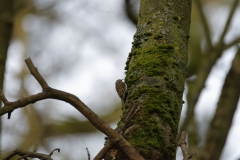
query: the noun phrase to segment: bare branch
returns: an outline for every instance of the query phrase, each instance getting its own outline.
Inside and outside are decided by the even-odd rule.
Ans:
[[[72,105],[73,106],[80,112],[98,129],[106,135],[107,135],[110,141],[115,144],[122,151],[128,155],[130,159],[137,160],[143,160],[142,156],[124,139],[122,135],[121,135],[116,131],[111,128],[108,124],[98,117],[98,115],[96,114],[82,102],[79,98],[72,94],[58,90],[49,87],[45,81],[39,73],[36,68],[32,63],[30,58],[29,57],[26,61],[26,62],[31,72],[43,88],[43,92],[27,97],[23,98],[14,102],[7,102],[4,106],[4,107],[0,109],[0,116],[5,114],[11,112],[16,109],[38,101],[51,98],[51,99],[55,99],[63,101]]]
[[[184,160],[188,160],[188,153],[187,148],[186,144],[187,146],[186,137],[186,133],[184,130],[181,135],[181,139],[179,145],[181,148],[184,159]]]
[[[8,101],[5,96],[2,90],[0,88],[0,98],[4,104],[8,103]]]
[[[179,146],[180,146],[182,151],[183,157],[184,159],[182,160],[190,160],[195,153],[194,153],[190,155],[189,154],[187,148],[186,135],[186,131],[183,131],[181,135],[181,139],[178,145]]]
[[[12,153],[8,156],[2,159],[5,160],[9,160],[14,156],[16,155],[23,156],[19,158],[20,159],[18,160],[23,159],[27,160],[27,158],[37,158],[43,160],[53,160],[50,155],[40,153],[36,153],[34,150],[34,152],[24,151],[20,149],[17,149],[12,152],[14,153]]]
[[[87,153],[88,157],[88,160],[90,160],[90,154],[88,148],[86,148]]]
[[[132,118],[138,110],[139,109],[135,110],[135,108],[139,105],[140,101],[138,99],[138,102],[134,104],[133,105],[129,110],[127,114],[125,119],[123,121],[126,126],[128,123]],[[136,110],[135,111],[135,112],[132,111]]]
[[[60,148],[57,148],[53,150],[49,155],[51,157],[54,152],[55,151],[56,151],[60,152]]]
[[[8,103],[8,101],[5,96],[2,90],[0,88],[0,98],[3,102],[4,104]],[[8,118],[9,120],[11,116],[11,112],[8,112]]]
[[[203,12],[203,8],[202,8],[200,0],[195,0],[196,5],[199,11],[200,16],[202,21],[205,33],[207,43],[208,47],[208,48],[212,48],[213,47],[211,39],[211,35],[208,23],[206,19],[206,17]]]
[[[102,160],[110,149],[114,146],[113,145],[110,141],[109,143],[107,143],[95,157],[94,160]]]
[[[23,160],[21,159],[28,160],[28,158],[30,155],[31,154],[26,154],[28,155],[25,155],[17,159],[18,160]]]
[[[229,28],[230,24],[232,20],[233,15],[237,7],[238,1],[240,0],[235,0],[230,11],[229,15],[227,20],[223,31],[219,40],[219,43],[220,45],[223,44],[223,41],[226,34]]]
[[[197,79],[193,80],[195,81],[188,82],[188,88],[189,86],[187,97],[188,101],[188,105],[187,114],[185,119],[180,129],[180,134],[183,130],[187,130],[187,128],[190,122],[194,121],[194,110],[199,98],[202,91],[205,86],[205,83],[212,68],[216,62],[218,58],[220,58],[223,53],[224,50],[228,49],[233,46],[239,43],[240,43],[240,37],[238,37],[231,42],[227,44],[223,44],[222,46],[219,46],[219,44],[216,44],[210,51],[210,49],[205,51],[204,55],[208,55],[210,56],[206,56],[199,68],[201,68],[201,70],[198,70],[197,75]],[[180,135],[178,135],[178,139],[180,139]]]
[[[224,45],[223,48],[224,46],[224,50],[225,50],[235,45],[240,43],[240,37],[237,38],[233,40],[229,43]]]
[[[219,159],[226,141],[232,122],[234,115],[235,111],[236,111],[240,93],[240,70],[239,66],[240,62],[240,50],[239,48],[232,63],[232,65],[226,77],[219,100],[215,115],[214,116],[212,121],[209,127],[209,130],[206,137],[204,146],[203,146],[201,154],[199,159],[204,160],[206,160]],[[218,145],[213,145],[216,144]]]
[[[196,104],[197,103],[202,90],[205,86],[205,83],[211,70],[218,58],[220,58],[223,53],[223,51],[228,49],[233,46],[239,43],[240,43],[240,37],[239,37],[226,44],[222,44],[223,42],[220,42],[221,40],[219,40],[218,44],[215,45],[205,51],[204,55],[208,55],[210,56],[205,56],[205,59],[199,68],[203,68],[197,72],[197,79],[193,81],[188,83],[189,88],[187,97],[188,101],[188,106],[187,115],[180,129],[180,132],[187,129],[189,122],[194,121],[194,111]],[[226,33],[229,27],[229,25],[237,5],[238,1],[239,0],[235,0],[231,9],[226,25],[222,34],[222,41],[223,41],[224,35],[226,35]],[[199,10],[203,23],[205,27],[206,34],[209,35],[210,33],[208,27],[207,22],[203,13],[200,2],[199,0],[195,0],[197,6]],[[212,37],[208,36],[210,37],[206,39],[210,39]],[[180,135],[179,134],[178,139],[180,139]]]
[[[43,89],[45,89],[49,87],[45,80],[43,78],[39,73],[38,70],[33,64],[30,58],[30,57],[25,60],[25,61],[31,73],[39,83]]]
[[[140,102],[138,101],[137,103],[133,104],[129,111],[128,112],[124,120],[123,119],[123,124],[114,130],[116,131],[122,135],[123,135],[124,131],[125,133],[126,127],[127,125],[132,118],[138,110],[140,108],[135,109],[137,110],[134,109],[138,106]],[[114,146],[112,142],[108,142],[95,157],[94,160],[102,160],[104,158],[108,151],[110,151],[113,147]],[[136,111],[134,112],[133,112],[134,110]]]
[[[18,154],[14,152],[12,152],[12,153],[7,156],[7,157],[1,159],[4,160],[9,160],[16,155]]]

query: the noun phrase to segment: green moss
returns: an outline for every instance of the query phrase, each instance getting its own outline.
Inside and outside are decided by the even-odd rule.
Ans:
[[[150,36],[154,33],[150,32],[146,32],[145,34],[146,36]]]
[[[175,46],[171,45],[165,44],[167,45],[154,45],[160,49],[168,49],[173,50],[175,48],[173,47]]]
[[[143,103],[141,104],[141,108],[144,109],[145,112],[151,115],[152,114],[154,114],[161,115],[162,120],[169,123],[171,127],[172,126],[175,126],[175,120],[179,118],[179,115],[177,114],[178,106],[173,103],[170,96],[165,93],[161,87],[157,88],[155,86],[157,85],[152,86],[144,85],[140,85],[134,92],[130,94],[128,98],[132,100],[137,100],[141,95],[145,94],[148,96],[147,97]]]
[[[138,47],[142,44],[141,43],[140,41],[135,41],[131,44],[133,44],[133,46],[137,48]]]
[[[147,125],[150,127],[149,130],[145,130],[145,129],[140,127],[135,130],[133,134],[131,134],[131,137],[126,137],[126,139],[129,139],[130,144],[138,148],[138,152],[143,156],[149,158],[151,158],[152,153],[151,152],[152,149],[160,150],[164,148],[165,144],[164,140],[164,135],[163,137],[162,129],[158,126],[153,124],[157,122],[152,118],[150,118],[149,121],[145,121],[145,125]]]
[[[135,85],[134,90],[129,92],[127,98],[130,103],[137,103],[140,97],[144,97],[144,101],[141,101],[140,108],[141,112],[132,119],[130,123],[133,124],[137,124],[141,127],[125,138],[134,146],[138,149],[139,153],[147,159],[151,159],[152,149],[156,149],[158,151],[164,152],[171,157],[175,154],[175,144],[171,144],[176,141],[171,138],[177,135],[178,122],[181,108],[177,103],[182,100],[182,94],[183,88],[178,85],[175,80],[182,77],[179,77],[180,69],[180,65],[176,58],[177,51],[174,49],[173,45],[163,45],[153,44],[150,46],[142,46],[138,48],[134,48],[131,53],[131,55],[127,64],[128,69],[125,81],[130,89],[132,85]],[[164,129],[167,125],[171,130],[170,139],[166,140]],[[126,106],[131,106],[130,104],[126,103]],[[127,114],[127,110],[123,112]],[[172,159],[168,157],[165,159]],[[175,72],[168,72],[173,71]]]
[[[129,123],[127,127],[134,125],[140,126],[135,130],[129,130],[128,134],[124,136],[138,151],[145,159],[164,159],[168,160],[175,159],[176,142],[175,138],[176,138],[180,113],[181,109],[183,85],[184,83],[183,71],[186,64],[187,39],[180,35],[182,34],[176,31],[179,26],[187,36],[189,26],[182,27],[186,24],[183,17],[190,18],[189,15],[174,13],[169,10],[169,3],[166,1],[160,1],[168,6],[161,5],[162,9],[163,10],[159,11],[159,6],[154,6],[149,7],[149,1],[141,1],[142,6],[137,28],[137,32],[134,37],[134,41],[132,49],[125,68],[127,71],[125,81],[129,88],[123,117],[134,103],[139,103],[136,109],[137,111]]]
[[[123,123],[122,120],[121,122],[120,120],[117,124],[118,128],[119,127],[124,124]]]
[[[173,63],[175,63],[175,60],[173,59],[174,51],[174,47],[171,45],[153,45],[153,47],[142,47],[133,51],[131,54],[131,59],[133,59],[133,61],[129,61],[125,64],[128,65],[124,68],[128,70],[126,78],[126,83],[127,81],[128,86],[131,86],[134,82],[140,78],[140,76],[145,76],[149,77],[154,76],[163,76],[165,73],[166,68],[172,67]],[[129,68],[130,63],[131,63],[131,67]]]
[[[165,136],[164,137],[164,132],[163,129],[165,128],[158,124],[158,120],[153,116],[149,117],[142,117],[142,119],[139,119],[138,124],[140,123],[141,125],[142,126],[138,128],[130,135],[126,136],[126,139],[129,140],[130,144],[137,148],[138,148],[138,152],[147,159],[152,159],[152,150],[154,149],[160,151],[162,151],[166,153],[166,155],[174,155],[175,150],[176,146],[173,144],[168,144],[168,143]],[[166,149],[166,145],[167,147],[169,149]],[[147,126],[147,128],[145,127],[143,126]]]
[[[140,54],[137,50],[134,51],[130,53],[134,56],[136,56],[134,55]]]
[[[180,16],[178,16],[178,20],[181,21],[182,21],[183,18]]]
[[[154,39],[159,39],[163,38],[163,36],[159,34],[155,36],[154,35]]]

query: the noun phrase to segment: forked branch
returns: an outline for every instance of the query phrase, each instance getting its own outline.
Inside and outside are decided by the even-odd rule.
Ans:
[[[31,73],[42,87],[42,92],[28,97],[23,98],[14,102],[8,102],[6,98],[3,93],[4,92],[0,92],[0,97],[1,99],[4,103],[4,107],[0,109],[0,116],[1,116],[7,113],[10,113],[16,109],[22,107],[24,107],[29,104],[34,103],[41,100],[48,99],[55,99],[59,100],[64,101],[70,104],[74,107],[86,117],[95,127],[106,135],[112,143],[114,143],[118,148],[119,149],[127,155],[128,155],[129,159],[136,160],[143,160],[142,156],[124,139],[122,135],[121,135],[115,131],[105,122],[96,114],[82,102],[79,98],[72,94],[62,91],[54,89],[48,86],[48,85],[44,79],[40,74],[37,69],[33,64],[30,58],[29,58],[25,60],[25,61]]]
[[[18,155],[22,157],[18,159],[20,160],[21,159],[28,160],[28,158],[37,158],[43,160],[54,160],[51,157],[54,151],[56,151],[60,152],[60,149],[56,148],[58,149],[54,149],[49,155],[41,153],[37,153],[36,151],[33,152],[25,151],[18,149],[14,150],[11,154],[1,160],[9,160],[16,155]]]
[[[189,155],[187,148],[186,135],[186,131],[183,131],[181,135],[181,139],[178,145],[180,147],[181,147],[182,152],[183,156],[183,160],[191,160],[192,156],[196,153],[190,154]]]

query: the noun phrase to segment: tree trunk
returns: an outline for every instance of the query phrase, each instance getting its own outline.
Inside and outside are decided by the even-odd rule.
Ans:
[[[0,89],[3,89],[4,74],[5,70],[5,66],[8,49],[10,42],[13,26],[13,0],[0,0]],[[1,138],[1,117],[0,119],[0,140]],[[1,147],[1,142],[0,144],[0,149]],[[1,105],[0,103],[0,107],[1,109]],[[0,157],[1,159],[1,155],[0,153]]]
[[[1,0],[0,3],[0,88],[3,89],[3,83],[4,77],[5,65],[7,54],[8,49],[10,42],[13,26],[13,0],[7,0],[9,1]]]
[[[178,126],[183,102],[182,97],[184,89],[184,84],[186,72],[187,60],[187,52],[191,14],[191,1],[182,0],[176,1],[142,0],[141,3],[139,17],[137,27],[137,31],[134,37],[133,45],[126,64],[126,76],[125,81],[128,87],[128,94],[125,103],[125,108],[123,112],[123,119],[129,110],[134,104],[139,103],[135,110],[137,110],[127,127],[124,136],[138,151],[145,159],[158,160],[160,159],[169,160],[175,159],[176,147],[177,144],[176,139],[178,132]],[[127,159],[124,155],[119,154],[117,159]]]

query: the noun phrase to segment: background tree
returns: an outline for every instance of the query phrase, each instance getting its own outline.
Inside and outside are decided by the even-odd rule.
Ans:
[[[128,30],[120,28],[127,21],[123,18],[119,18],[124,12],[118,10],[123,3],[115,3],[105,2],[113,6],[112,11],[104,8],[104,2],[99,3],[86,1],[77,2],[72,0],[68,2],[62,2],[24,1],[24,7],[15,18],[19,25],[15,30],[13,39],[9,51],[5,83],[5,89],[6,97],[15,100],[21,97],[17,95],[22,92],[25,86],[30,94],[35,93],[40,89],[31,76],[28,76],[26,69],[22,73],[20,69],[25,67],[21,62],[26,56],[19,53],[31,53],[34,62],[48,82],[56,88],[74,93],[83,99],[84,102],[93,106],[98,106],[94,110],[102,115],[101,111],[104,106],[110,106],[106,109],[112,112],[108,122],[115,121],[119,119],[120,112],[114,114],[113,104],[118,101],[120,109],[120,102],[114,90],[114,83],[116,79],[124,77],[119,71],[123,68],[130,48],[131,38],[135,31],[135,28],[126,24],[123,28],[131,28]],[[43,130],[37,133],[48,133],[45,127],[51,128],[50,133],[45,136],[41,136],[40,144],[36,143],[34,148],[38,148],[44,151],[52,149],[53,146],[66,143],[76,144],[76,140],[80,140],[76,148],[82,147],[75,158],[73,154],[66,156],[70,159],[79,159],[79,154],[86,158],[85,147],[90,147],[90,152],[94,155],[99,149],[91,151],[91,145],[96,146],[97,140],[104,143],[103,136],[92,135],[91,139],[95,138],[95,142],[84,145],[82,141],[85,136],[76,133],[95,130],[90,127],[80,127],[86,122],[81,122],[78,114],[68,106],[63,109],[55,109],[50,106],[59,106],[60,104],[51,104],[54,102],[49,101],[41,103],[37,103],[34,108],[25,107],[24,112],[19,110],[14,111],[11,121],[6,121],[6,117],[3,117],[4,122],[3,147],[4,151],[12,151],[13,146],[10,145],[7,137],[13,135],[14,140],[16,147],[21,137],[26,140],[21,141],[26,144],[29,137],[36,137],[36,131]],[[234,55],[227,51],[218,62],[210,75],[206,84],[207,88],[202,96],[203,101],[200,102],[195,110],[197,111],[197,130],[190,127],[200,139],[191,144],[191,148],[196,151],[193,147],[203,143],[204,135],[205,121],[212,116],[202,118],[201,107],[204,111],[204,106],[208,106],[207,113],[213,113],[212,103],[216,98],[207,99],[206,95],[206,91],[211,91],[211,87],[215,86],[225,74],[230,66],[231,58]],[[206,43],[201,25],[195,7],[195,3],[193,3],[192,22],[190,38],[189,55],[190,59],[188,68],[188,72],[190,76],[194,74],[199,66],[201,57],[201,52],[205,50]],[[227,15],[230,2],[214,1],[204,1],[202,5],[210,23],[211,36],[213,41],[222,29],[217,27],[224,26],[223,22],[219,26],[221,19],[214,21],[213,17],[214,13],[209,14],[210,11],[220,10],[218,14]],[[233,29],[238,27],[238,23],[230,23],[233,24],[225,39],[226,44],[233,44],[238,42],[237,36],[239,33]],[[95,69],[91,71],[94,75],[89,79],[97,79],[97,85],[83,83],[90,80],[83,75],[90,75],[84,71],[91,69],[90,68],[95,63],[98,69],[105,63],[104,71]],[[235,142],[235,149],[228,149],[223,152],[222,160],[227,153],[234,157],[239,157],[236,145],[236,138],[233,138]],[[87,68],[73,66],[75,58],[78,63],[75,64],[83,64],[85,60],[90,64]],[[117,65],[117,69],[112,71],[119,74],[114,76],[108,76],[111,72],[105,68],[114,68],[113,62]],[[111,103],[107,101],[105,93],[113,96],[112,99],[116,99]],[[87,96],[91,85],[94,89],[94,95],[101,94],[98,98],[91,93]],[[33,123],[27,127],[11,127],[15,124],[22,126],[28,122]],[[72,150],[74,148],[62,149],[60,154],[67,155],[68,149]],[[95,23],[99,18],[105,24],[96,26]],[[69,82],[72,79],[76,79],[75,89],[70,89],[74,82]],[[236,131],[233,126],[229,144]],[[112,60],[111,64],[104,60],[99,60],[101,57]],[[130,32],[129,39],[123,37],[126,32]],[[64,86],[66,77],[68,77],[69,86]],[[86,42],[91,43],[94,50],[89,50],[89,46]],[[102,102],[101,105],[94,105],[93,101],[98,102]],[[36,121],[28,121],[32,115]],[[88,59],[84,59],[88,55],[95,55]],[[120,35],[115,35],[116,31],[123,33]],[[106,88],[111,88],[106,92],[102,92]],[[77,74],[80,78],[70,78],[70,76],[76,77]],[[214,76],[218,78],[212,83]],[[18,77],[22,78],[22,82],[18,81]],[[108,38],[106,33],[112,33]],[[70,117],[58,119],[67,115]],[[76,52],[80,57],[76,56],[73,52]],[[86,19],[87,14],[92,16]],[[28,116],[20,116],[20,114],[25,114]],[[62,141],[57,141],[59,136]],[[86,28],[81,24],[87,24]],[[103,30],[104,27],[105,32],[97,32]],[[61,78],[61,72],[65,77]],[[34,126],[40,126],[37,130]],[[118,16],[117,20],[112,17]],[[222,61],[227,58],[228,62]],[[59,41],[54,40],[55,36]],[[235,34],[235,38],[230,36]],[[109,93],[114,91],[114,95]],[[52,109],[54,114],[50,114]],[[104,84],[99,85],[100,81]],[[16,64],[17,61],[22,64]],[[234,52],[232,49],[228,51]],[[43,125],[33,124],[38,123]]]
[[[11,1],[0,1],[1,4],[0,9],[0,15],[1,19],[0,24],[0,45],[1,43],[0,52],[0,88],[3,88],[3,84],[5,67],[7,55],[7,51],[9,46],[10,41],[13,27],[13,21],[12,23],[13,15],[13,1],[9,0]],[[1,118],[0,120],[0,131],[1,129]],[[1,142],[0,144],[0,149],[1,147]]]

